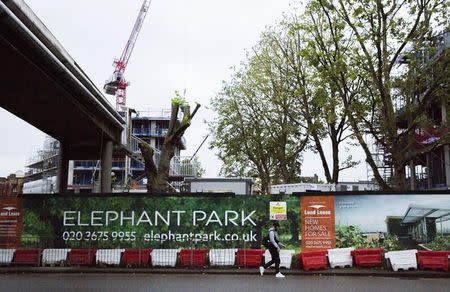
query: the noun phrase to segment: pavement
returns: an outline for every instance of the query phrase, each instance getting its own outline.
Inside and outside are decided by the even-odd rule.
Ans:
[[[18,266],[14,267],[0,267],[0,274],[22,274],[27,273],[60,274],[64,273],[99,274],[167,274],[191,274],[214,275],[220,274],[229,275],[259,275],[259,270],[256,268],[225,268],[221,269],[217,268],[136,268],[110,267],[33,267]],[[410,278],[450,278],[450,271],[438,271],[416,270],[400,271],[396,272],[380,268],[363,269],[359,268],[336,268],[332,269],[307,271],[297,269],[281,270],[283,274],[288,275],[345,276],[381,277]],[[267,270],[265,275],[269,275],[274,274],[274,270]]]

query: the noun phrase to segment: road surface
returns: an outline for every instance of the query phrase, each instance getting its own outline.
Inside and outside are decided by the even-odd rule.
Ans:
[[[18,274],[0,275],[0,291],[7,291],[108,291],[221,291],[231,291],[235,292],[248,291],[342,291],[381,291],[385,292],[390,291],[450,291],[450,278],[392,278],[370,277],[326,276],[308,276],[290,275],[283,279],[277,279],[272,275],[266,275],[262,277],[258,275],[212,275],[190,274],[79,274],[50,274],[41,273],[37,274]]]

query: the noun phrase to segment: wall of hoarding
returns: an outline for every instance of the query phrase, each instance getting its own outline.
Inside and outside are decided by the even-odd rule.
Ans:
[[[296,195],[230,196],[154,196],[128,193],[116,195],[42,195],[0,199],[0,247],[35,247],[50,248],[73,247],[121,248],[134,247],[171,248],[261,248],[261,241],[274,219],[281,223],[280,237],[288,249],[309,250],[338,247],[384,247],[388,245],[398,248],[411,248],[432,243],[437,239],[448,240],[450,232],[450,193],[395,194],[367,193],[315,193]]]

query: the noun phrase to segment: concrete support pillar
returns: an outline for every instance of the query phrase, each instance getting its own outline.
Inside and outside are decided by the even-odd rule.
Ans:
[[[59,161],[57,179],[57,192],[59,193],[63,193],[67,192],[68,180],[68,165],[69,167],[68,152],[66,144],[60,143],[59,156]]]
[[[101,161],[101,192],[104,193],[108,193],[112,192],[111,185],[111,178],[112,162],[113,142],[109,140],[103,142],[102,154]]]
[[[131,161],[130,157],[126,156],[125,157],[124,163],[125,169],[124,167],[123,185],[126,185],[129,180],[129,176],[131,176]]]
[[[132,129],[132,121],[133,123],[132,117],[132,113],[136,113],[135,109],[127,108],[127,114],[126,135],[126,145],[127,145],[134,151],[132,147],[131,139]],[[131,160],[129,156],[125,156],[124,165],[125,166],[124,170],[123,181],[123,185],[126,186],[129,180],[129,174],[131,174]]]
[[[69,186],[74,184],[74,179],[73,181],[74,175],[74,161],[72,160],[70,160],[68,166],[68,184]]]

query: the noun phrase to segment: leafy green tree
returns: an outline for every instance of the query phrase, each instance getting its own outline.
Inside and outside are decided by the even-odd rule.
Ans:
[[[423,127],[427,108],[439,98],[439,93],[449,82],[442,82],[442,78],[448,76],[448,58],[441,63],[440,69],[436,70],[435,64],[421,52],[431,52],[433,46],[428,40],[448,23],[449,2],[438,0],[399,1],[385,0],[312,0],[309,6],[310,19],[326,19],[319,26],[325,33],[314,33],[316,48],[327,62],[325,67],[329,77],[334,81],[340,97],[346,110],[354,134],[366,155],[366,160],[373,170],[375,178],[382,188],[387,190],[393,188],[402,190],[406,188],[405,167],[417,156],[430,151],[439,145],[446,142],[446,138],[418,149],[414,137],[417,130]],[[366,133],[389,155],[394,171],[393,181],[385,181],[381,176],[365,138]],[[401,104],[408,122],[406,129],[399,127],[395,104]],[[326,58],[328,46],[320,46],[330,40],[333,52],[339,52],[338,59]],[[408,58],[409,67],[404,71],[397,66],[404,57]],[[357,72],[352,72],[350,68],[357,68]],[[350,82],[348,77],[353,78],[354,82]]]
[[[224,84],[222,91],[212,101],[212,107],[216,112],[218,116],[210,125],[213,139],[211,145],[219,149],[219,158],[225,163],[221,173],[228,175],[251,176],[260,178],[262,194],[269,192],[269,185],[275,183],[289,183],[298,181],[302,158],[302,152],[306,149],[308,142],[308,135],[306,127],[301,126],[302,115],[296,106],[296,97],[286,92],[285,88],[289,86],[284,78],[279,73],[280,69],[270,63],[271,55],[275,53],[272,47],[263,39],[253,50],[254,54],[248,57],[247,61],[240,70],[236,71],[230,81]]]
[[[289,160],[293,162],[293,155],[286,155],[288,149],[284,146],[293,143],[298,145],[291,154],[298,155],[309,148],[319,155],[327,182],[338,183],[340,171],[356,166],[357,162],[353,161],[352,156],[348,155],[342,160],[342,147],[353,143],[347,116],[348,112],[339,96],[337,85],[322,67],[321,60],[322,55],[317,53],[312,43],[316,41],[314,33],[321,32],[320,25],[313,21],[308,24],[307,17],[295,11],[284,16],[283,20],[276,26],[268,29],[263,33],[259,42],[248,56],[241,69],[237,71],[230,82],[226,83],[220,95],[213,100],[213,108],[220,116],[211,126],[214,139],[212,145],[220,149],[219,156],[224,163],[224,173],[240,174],[245,173],[259,177],[263,191],[268,184],[282,182],[286,183],[299,181],[292,166],[288,170]],[[332,144],[329,153],[324,145],[326,139]],[[330,47],[329,43],[320,45]],[[327,158],[330,154],[332,161]],[[335,58],[340,57],[335,53]]]
[[[295,12],[285,16],[277,28],[264,35],[277,49],[277,54],[270,60],[272,65],[280,68],[281,78],[287,81],[288,86],[283,89],[289,94],[297,97],[295,106],[301,113],[309,133],[312,144],[312,150],[318,154],[321,160],[326,181],[330,183],[338,183],[340,171],[356,166],[357,162],[353,161],[352,155],[347,155],[342,162],[341,148],[352,142],[350,138],[352,137],[347,120],[347,113],[339,97],[336,85],[322,68],[323,55],[319,54],[320,50],[316,50],[315,46],[320,45],[324,47],[330,46],[326,43],[314,43],[317,39],[310,35],[325,33],[317,19],[308,22],[308,18]],[[338,53],[327,51],[326,57],[338,58]],[[323,144],[327,139],[330,143],[332,148],[328,152]],[[327,160],[328,153],[332,157],[332,161]]]

